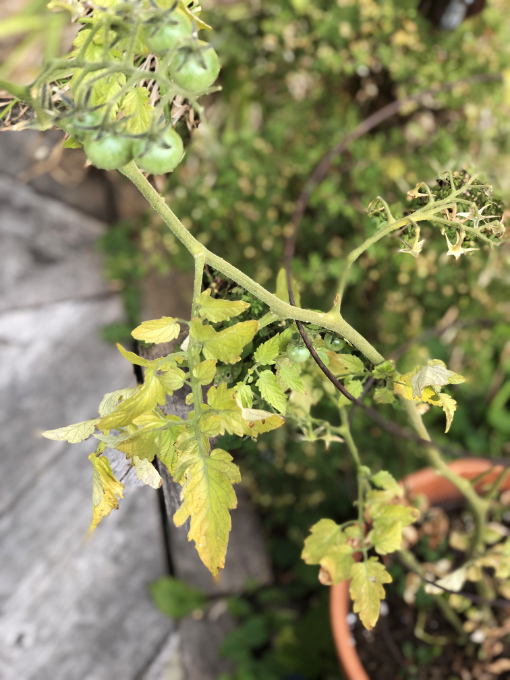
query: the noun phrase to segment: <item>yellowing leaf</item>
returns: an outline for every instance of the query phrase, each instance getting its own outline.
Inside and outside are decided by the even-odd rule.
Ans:
[[[137,388],[125,388],[111,393],[107,393],[104,397],[99,406],[99,414],[102,418],[113,413],[116,409],[119,402],[133,396],[137,392]]]
[[[243,383],[239,383],[235,388],[235,396],[238,403],[242,408],[252,408],[253,404],[253,393],[250,386]]]
[[[157,489],[162,485],[162,479],[158,472],[152,463],[148,460],[144,458],[140,458],[137,456],[133,456],[132,461],[135,467],[137,478],[145,484]]]
[[[307,564],[320,564],[322,560],[332,548],[346,544],[346,538],[340,527],[333,520],[327,519],[322,519],[310,528],[311,534],[305,539],[304,546],[301,557]]]
[[[118,508],[118,498],[123,498],[123,493],[124,485],[117,480],[113,474],[109,461],[105,456],[98,456],[94,453],[89,456],[93,466],[93,517],[89,532],[93,531],[102,518],[110,514],[111,510]]]
[[[364,373],[365,369],[363,362],[360,358],[350,354],[338,354],[330,350],[329,349],[326,353],[329,359],[329,368],[335,376],[343,376]]]
[[[94,431],[100,420],[99,418],[90,420],[53,430],[43,432],[42,436],[48,439],[58,441],[66,441],[69,443],[77,443],[86,440]]]
[[[240,359],[240,355],[245,346],[252,340],[258,329],[258,322],[254,320],[239,323],[218,332],[210,326],[203,326],[198,319],[194,319],[191,324],[190,333],[193,337],[203,344],[203,352],[206,359],[214,359],[231,364],[235,363]]]
[[[201,385],[206,385],[212,382],[216,373],[216,360],[210,359],[197,364],[193,369],[193,375],[199,380]]]
[[[166,393],[170,395],[173,394],[173,391],[180,389],[184,384],[186,377],[186,375],[182,369],[176,367],[172,369],[164,372],[157,376],[158,380],[163,387]]]
[[[213,323],[224,321],[241,314],[250,307],[249,303],[242,301],[234,301],[211,298],[211,289],[206,289],[200,296],[198,300],[198,313],[201,318],[206,318]]]
[[[208,390],[207,397],[207,401],[212,410],[217,412],[221,419],[221,433],[223,434],[225,430],[230,434],[235,434],[242,437],[245,433],[245,423],[243,422],[241,410],[235,398],[235,388],[227,389],[226,383],[222,383],[217,387],[212,387]]]
[[[104,431],[109,429],[123,427],[132,423],[135,418],[154,409],[158,401],[159,394],[158,387],[158,381],[153,371],[146,371],[146,382],[139,388],[135,394],[121,402],[116,411],[104,417],[98,424],[98,428]]]
[[[260,391],[263,399],[276,409],[282,413],[285,413],[287,404],[285,395],[275,375],[270,370],[266,370],[261,372],[257,381],[256,384]]]
[[[157,456],[161,462],[165,465],[171,475],[172,474],[177,461],[177,454],[175,448],[175,440],[179,433],[175,433],[176,428],[169,428],[160,432],[157,441]],[[177,416],[172,416],[172,418],[179,420]]]
[[[324,585],[335,585],[349,578],[353,565],[356,563],[352,556],[353,550],[351,546],[347,545],[340,545],[331,548],[320,562],[321,570],[319,578]]]
[[[117,444],[116,449],[126,454],[127,459],[135,456],[141,459],[152,461],[158,452],[157,442],[159,433],[157,430],[150,430],[146,431],[142,431],[135,433],[127,439]]]
[[[370,510],[373,521],[373,528],[370,537],[378,554],[383,555],[388,554],[400,549],[402,541],[402,529],[416,521],[419,516],[419,511],[415,508],[399,505],[391,505],[379,506]]]
[[[255,437],[260,434],[274,430],[283,425],[284,420],[281,416],[263,410],[247,408],[242,408],[242,419],[246,422],[245,433],[252,437]]]
[[[358,613],[363,624],[368,630],[372,629],[378,620],[380,611],[380,603],[385,597],[385,591],[382,584],[391,582],[392,578],[383,565],[374,556],[366,561],[354,564],[351,570],[351,576],[350,595],[353,602],[353,609],[354,613]]]
[[[393,491],[396,496],[402,497],[404,492],[402,487],[398,483],[390,473],[384,470],[380,470],[379,472],[371,476],[370,480],[374,484],[380,489],[389,490]]]
[[[275,363],[279,353],[279,334],[277,334],[264,343],[259,346],[254,354],[254,358],[256,362],[262,365],[271,365]]]
[[[151,124],[152,112],[153,110],[150,103],[150,91],[145,87],[137,87],[130,90],[123,98],[121,107],[124,111],[126,119],[126,129],[133,134],[138,134],[146,132],[149,128]],[[165,342],[163,339],[158,342]]]
[[[117,348],[124,358],[128,360],[130,363],[141,366],[146,367],[151,363],[148,360],[144,359],[133,352],[125,350],[119,343],[116,343]]]
[[[179,6],[188,16],[192,21],[196,23],[197,30],[212,30],[211,26],[210,26],[201,19],[199,18],[198,13],[191,10],[184,0],[179,0]],[[167,0],[172,7],[174,0]]]
[[[207,457],[198,456],[195,463],[188,468],[181,495],[183,501],[181,506],[174,516],[175,526],[181,526],[190,516],[191,520],[188,540],[194,540],[199,554],[206,567],[216,576],[224,565],[231,523],[229,511],[237,506],[237,501],[232,485],[240,481],[239,469],[232,462],[232,457],[226,452],[220,449],[216,449]]]
[[[135,339],[157,344],[161,343],[168,342],[178,337],[180,331],[180,327],[175,318],[167,317],[162,317],[161,319],[145,321],[132,331],[132,335]]]
[[[457,403],[455,399],[445,393],[441,393],[437,395],[438,401],[442,408],[446,416],[446,426],[445,433],[448,432],[452,423],[455,411],[457,407]]]

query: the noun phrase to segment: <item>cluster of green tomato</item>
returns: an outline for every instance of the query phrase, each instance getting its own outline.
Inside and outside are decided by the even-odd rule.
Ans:
[[[107,170],[117,169],[134,159],[142,171],[151,174],[165,174],[174,170],[182,159],[184,151],[182,139],[171,126],[158,128],[138,137],[119,130],[119,120],[112,123],[105,123],[105,107],[87,110],[75,116],[74,123],[69,131],[83,144],[88,160],[96,167]],[[184,43],[174,53],[168,64],[168,73],[173,82],[180,88],[191,95],[198,95],[211,87],[218,77],[220,66],[217,54],[209,44],[193,37],[193,22],[180,7],[169,12],[161,25],[146,27],[146,43],[151,52],[159,57],[163,57],[180,42]]]
[[[291,361],[298,363],[304,363],[310,357],[310,353],[308,349],[305,345],[295,342],[291,342],[287,349],[287,355]],[[338,337],[331,334],[325,334],[324,341],[327,348],[335,352],[341,351],[345,345],[345,341]]]

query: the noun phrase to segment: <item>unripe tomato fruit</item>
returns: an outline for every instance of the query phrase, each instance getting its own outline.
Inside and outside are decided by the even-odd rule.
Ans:
[[[290,345],[287,349],[287,355],[290,360],[296,363],[303,363],[310,357],[310,353],[307,347],[303,346],[295,345]]]
[[[178,50],[171,60],[169,66],[169,73],[175,84],[187,91],[194,93],[203,91],[211,87],[219,75],[220,67],[218,56],[214,49],[203,41],[198,41],[195,49],[191,48],[185,48]]]
[[[344,347],[345,343],[343,340],[330,334],[327,334],[324,339],[327,348],[333,351],[338,352]]]
[[[163,135],[161,139],[151,144],[145,140],[136,141],[133,145],[133,152],[138,166],[146,173],[158,175],[165,174],[172,171],[181,161],[183,154],[183,143],[181,137],[170,127]]]
[[[96,110],[94,111],[86,111],[80,112],[74,115],[70,122],[70,126],[69,127],[74,137],[82,141],[85,137],[90,136],[94,129],[99,127],[103,119],[104,112],[100,110]]]
[[[169,23],[165,23],[152,33],[151,29],[147,26],[146,43],[151,52],[157,55],[166,53],[181,37],[191,37],[192,29],[192,23],[190,19],[182,9],[178,8],[170,15]]]
[[[84,142],[84,149],[88,159],[92,164],[101,169],[109,170],[113,170],[125,165],[132,160],[132,141],[125,137],[109,134],[106,134],[96,139],[92,137],[86,138]]]

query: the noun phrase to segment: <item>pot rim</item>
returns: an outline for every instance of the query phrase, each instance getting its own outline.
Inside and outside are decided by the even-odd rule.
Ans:
[[[347,580],[331,587],[330,600],[330,616],[334,642],[341,665],[348,680],[370,680],[368,675],[360,660],[356,650],[355,642],[347,622],[347,616],[350,610],[349,582]],[[434,503],[461,498],[462,494],[447,480],[430,467],[426,467],[407,476],[400,482],[409,494],[425,494],[430,502]],[[480,481],[480,485],[494,481],[502,470],[502,466],[493,465],[489,459],[479,458],[465,458],[450,462],[448,466],[452,471],[467,479],[472,479],[487,472]],[[502,488],[510,488],[510,475]]]

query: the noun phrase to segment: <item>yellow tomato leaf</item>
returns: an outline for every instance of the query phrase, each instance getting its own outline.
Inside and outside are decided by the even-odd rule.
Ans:
[[[201,385],[206,385],[212,382],[216,373],[216,360],[210,359],[197,364],[193,369],[193,375],[199,380]]]
[[[132,423],[135,418],[154,409],[158,401],[159,394],[158,387],[158,381],[153,371],[147,371],[145,383],[139,387],[136,393],[121,402],[116,411],[102,418],[97,427],[103,431],[108,429],[123,427]]]
[[[337,523],[329,519],[322,519],[310,528],[311,534],[306,538],[301,556],[306,564],[320,564],[322,560],[332,548],[346,544],[346,537]]]
[[[224,321],[241,314],[250,307],[249,303],[242,301],[234,301],[211,298],[211,289],[206,289],[200,296],[198,300],[198,313],[201,318],[206,318],[213,323]]]
[[[116,343],[117,348],[124,358],[126,358],[130,363],[141,366],[146,367],[151,363],[148,360],[144,359],[133,352],[125,350],[119,343]]]
[[[385,591],[382,584],[392,582],[392,578],[385,568],[383,564],[379,562],[377,558],[373,557],[365,561],[354,564],[351,569],[351,576],[350,595],[353,602],[353,609],[354,613],[358,613],[363,624],[368,630],[372,629],[378,620],[380,611],[380,603],[385,597]]]
[[[240,481],[239,469],[231,462],[232,458],[227,452],[216,448],[208,457],[197,456],[195,462],[187,469],[186,478],[181,494],[182,504],[174,516],[175,526],[181,526],[189,517],[191,520],[188,541],[194,540],[201,559],[215,577],[224,566],[225,558],[231,525],[230,510],[237,506],[237,500],[232,485]]]
[[[145,458],[140,458],[136,455],[131,459],[135,467],[137,478],[145,484],[157,489],[162,485],[162,479],[154,465]]]
[[[156,344],[168,342],[178,337],[180,331],[180,327],[175,318],[169,317],[162,317],[161,319],[145,321],[132,331],[132,335],[135,339]]]
[[[104,456],[98,456],[94,453],[89,456],[93,466],[93,519],[89,531],[92,532],[100,522],[102,518],[110,514],[111,510],[118,508],[118,498],[123,498],[123,493],[124,485],[117,480],[113,474],[108,458]]]
[[[89,436],[93,434],[97,424],[101,421],[97,418],[57,429],[43,432],[42,436],[48,439],[58,441],[66,441],[69,443],[77,443],[86,440]]]
[[[145,87],[136,87],[127,92],[122,101],[121,107],[124,111],[126,119],[126,129],[133,134],[138,134],[146,132],[149,128],[151,123],[153,109],[150,102],[150,91]],[[165,340],[161,340],[158,342],[165,342]],[[148,339],[147,342],[152,342]]]
[[[203,326],[198,319],[194,319],[191,325],[190,334],[203,344],[203,352],[206,359],[213,359],[232,364],[238,361],[244,348],[254,337],[258,329],[258,322],[254,320],[239,323],[218,332],[210,326]]]
[[[335,585],[349,578],[352,567],[355,563],[352,556],[353,548],[349,545],[337,545],[330,549],[320,562],[321,570],[319,578],[324,585]]]

